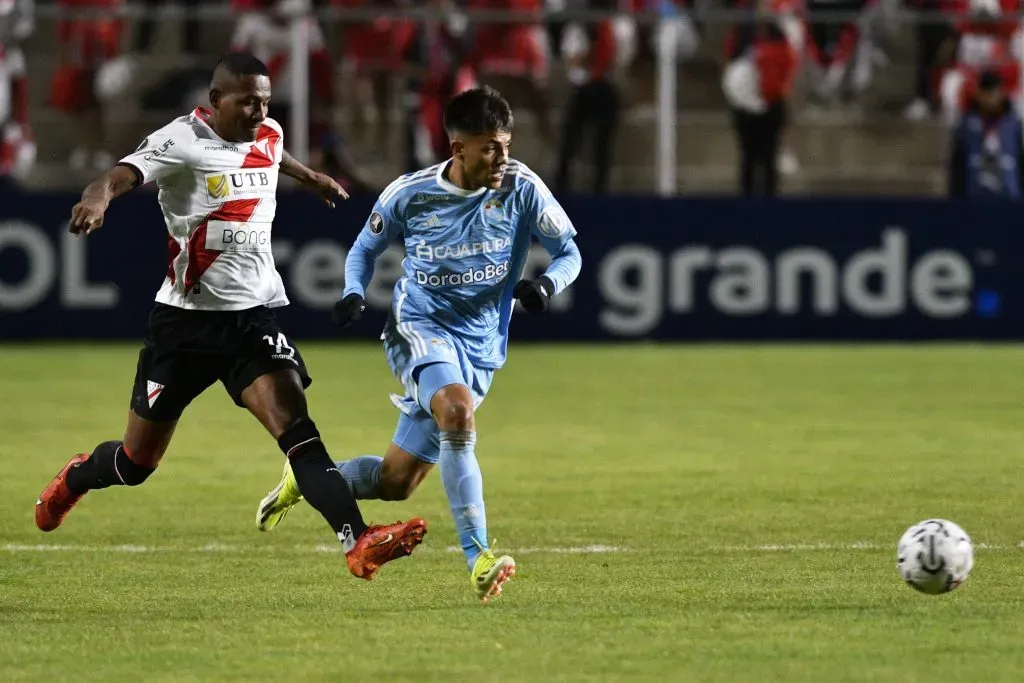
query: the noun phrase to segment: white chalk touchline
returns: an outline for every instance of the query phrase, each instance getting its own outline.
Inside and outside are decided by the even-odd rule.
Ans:
[[[10,553],[45,553],[49,552],[116,553],[232,553],[303,552],[328,553],[341,552],[340,544],[323,544],[312,546],[281,547],[277,546],[248,546],[213,543],[194,547],[124,545],[103,545],[99,546],[66,544],[25,544],[7,543],[0,546],[0,551]],[[606,545],[587,545],[585,546],[551,547],[527,547],[516,549],[506,549],[506,552],[524,554],[600,554],[629,552],[629,548]],[[462,552],[460,547],[450,546],[444,549],[445,552]],[[428,546],[419,549],[417,553],[438,551]]]
[[[0,552],[15,553],[45,553],[49,552],[90,553],[263,553],[271,552],[278,553],[334,553],[342,551],[339,544],[322,544],[310,546],[261,546],[212,543],[194,547],[125,545],[28,544],[7,543],[0,546]],[[795,552],[895,550],[895,543],[885,544],[858,542],[844,544],[821,542],[818,543],[694,546],[688,550],[695,554],[720,553],[772,553]],[[511,554],[614,554],[639,552],[634,547],[595,545],[509,548],[503,550]],[[974,544],[975,550],[994,551],[1012,551],[1024,549],[1024,541],[1011,544]],[[436,548],[425,546],[416,552],[422,553],[440,552]],[[453,553],[461,552],[461,547],[449,546],[442,551]]]

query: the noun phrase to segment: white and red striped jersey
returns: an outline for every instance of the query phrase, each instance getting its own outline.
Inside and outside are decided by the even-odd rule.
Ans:
[[[227,142],[217,135],[209,123],[210,112],[200,107],[148,136],[135,151],[119,162],[136,170],[143,184],[154,180],[159,190],[158,199],[168,231],[168,269],[155,301],[180,308],[200,310],[239,310],[260,306],[276,307],[288,304],[282,280],[275,267],[271,247],[271,230],[275,213],[279,166],[284,151],[282,127],[272,119],[265,119],[254,142]]]

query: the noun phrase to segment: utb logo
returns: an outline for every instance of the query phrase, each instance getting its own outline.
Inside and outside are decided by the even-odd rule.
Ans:
[[[212,176],[206,178],[208,192],[209,196],[214,199],[222,199],[227,197],[231,193],[226,174],[220,174]]]

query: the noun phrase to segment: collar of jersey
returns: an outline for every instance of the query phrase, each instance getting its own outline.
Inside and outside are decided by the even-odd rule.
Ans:
[[[488,191],[488,187],[484,186],[472,191],[457,187],[443,176],[445,171],[454,160],[450,159],[439,165],[436,176],[436,180],[439,186],[446,191],[452,194],[463,197],[472,197],[481,195]]]
[[[212,111],[198,105],[193,112],[193,117],[207,127],[211,131],[218,141],[233,145],[242,144],[244,143],[234,143],[227,141],[220,137],[212,127],[208,120],[212,115]]]

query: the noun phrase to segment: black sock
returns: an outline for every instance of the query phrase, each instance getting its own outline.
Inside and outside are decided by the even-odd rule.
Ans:
[[[154,470],[134,463],[128,456],[121,441],[108,441],[98,445],[87,460],[69,470],[66,477],[67,486],[74,493],[84,493],[89,490],[106,488],[117,485],[135,486],[143,483]]]
[[[346,551],[350,550],[355,541],[367,528],[351,490],[328,453],[313,422],[305,417],[288,429],[278,440],[279,446],[289,459],[299,489],[306,501],[322,515],[341,541]]]

